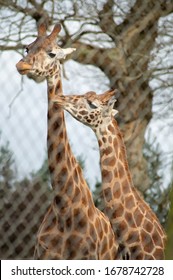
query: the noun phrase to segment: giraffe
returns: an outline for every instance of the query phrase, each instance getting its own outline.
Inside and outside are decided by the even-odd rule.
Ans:
[[[27,74],[33,77],[39,77],[46,78],[47,82],[48,108],[48,134],[47,141],[49,168],[53,190],[55,195],[50,207],[47,212],[39,229],[37,236],[37,241],[34,258],[39,259],[115,259],[118,246],[116,242],[113,230],[107,217],[100,210],[95,207],[90,191],[83,176],[82,171],[71,150],[67,136],[63,110],[60,106],[53,103],[52,101],[57,95],[63,95],[60,68],[60,59],[63,59],[68,54],[72,53],[75,49],[71,48],[63,49],[58,46],[56,42],[57,36],[61,29],[60,24],[56,24],[49,36],[46,33],[46,26],[42,23],[38,29],[38,34],[37,39],[26,47],[27,54],[16,65],[18,72],[23,75]]]
[[[159,259],[164,259],[164,252],[166,236],[156,216],[134,187],[131,176],[127,160],[126,151],[122,136],[114,116],[118,111],[114,110],[115,96],[115,90],[111,90],[99,95],[94,92],[89,92],[84,95],[81,95],[57,97],[54,101],[60,105],[79,121],[88,126],[93,130],[97,138],[100,152],[100,161],[102,177],[102,191],[104,207],[103,212],[106,214],[110,221],[118,242],[118,250],[117,259],[146,260]]]

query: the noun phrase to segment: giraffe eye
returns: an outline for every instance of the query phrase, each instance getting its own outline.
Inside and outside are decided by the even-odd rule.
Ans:
[[[26,46],[25,51],[28,55],[29,50],[28,46],[27,48]]]
[[[91,102],[92,101],[87,100],[88,103],[91,109],[96,109],[98,107],[96,105]]]
[[[48,53],[49,57],[53,58],[57,55],[51,52]]]

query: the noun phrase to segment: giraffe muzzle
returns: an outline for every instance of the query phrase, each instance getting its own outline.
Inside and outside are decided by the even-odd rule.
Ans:
[[[32,69],[32,65],[31,65],[26,62],[22,60],[20,60],[16,65],[16,67],[18,71],[21,75],[25,75],[26,74]]]

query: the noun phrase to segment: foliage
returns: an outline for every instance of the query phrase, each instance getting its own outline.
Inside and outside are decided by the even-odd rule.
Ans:
[[[9,150],[9,143],[5,143],[7,144],[0,146],[0,184],[1,190],[4,190],[6,188],[12,188],[12,184],[15,177],[16,172],[14,162],[13,156],[13,152]]]
[[[46,158],[43,162],[42,166],[39,168],[40,169],[31,173],[32,178],[40,178],[43,182],[48,184],[49,186],[50,184],[50,179],[48,167],[48,161],[47,156]]]
[[[85,160],[83,156],[84,155],[78,155],[80,156],[76,156],[78,157],[76,158],[78,163],[84,172],[85,170]]]
[[[44,168],[30,176],[20,179],[18,179],[16,165],[8,143],[6,143],[0,147],[0,218],[1,222],[0,239],[0,258],[5,259],[28,258],[32,259],[35,245],[35,237],[46,210],[49,205],[52,198],[52,194],[45,178],[45,172],[41,173]]]
[[[164,184],[164,171],[162,155],[159,144],[155,144],[157,143],[156,139],[151,137],[150,133],[149,132],[148,140],[145,142],[144,153],[148,163],[148,172],[150,180],[151,184],[150,182],[151,187],[144,193],[144,197],[145,199],[156,214],[162,224],[165,225],[165,224],[169,209],[169,188],[168,186]]]
[[[101,182],[98,181],[97,183],[96,181],[95,188],[92,193],[93,193],[93,197],[94,201],[96,207],[100,209],[101,211],[103,210],[102,199],[102,186]]]

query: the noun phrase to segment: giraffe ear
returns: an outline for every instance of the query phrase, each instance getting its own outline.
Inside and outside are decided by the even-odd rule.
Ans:
[[[114,106],[117,100],[116,100],[115,96],[113,96],[109,99],[108,104],[109,110],[114,111],[112,110],[116,111],[117,110],[113,109]]]
[[[108,104],[108,110],[111,114],[111,115],[115,116],[118,112],[115,108],[114,110],[114,106],[117,100],[116,100],[115,96],[113,96],[109,99]]]
[[[114,116],[119,113],[119,111],[115,109],[112,109],[112,115]]]
[[[108,106],[112,106],[113,108],[114,105],[117,101],[118,100],[114,97],[116,96],[111,96],[111,97],[108,101]]]
[[[71,48],[63,49],[59,48],[61,49],[57,49],[57,54],[56,55],[57,59],[65,59],[67,55],[72,53],[72,52],[76,50],[75,48]]]
[[[64,49],[60,49],[63,51],[58,52],[58,56],[57,54],[58,59],[65,59],[68,54],[70,54],[76,50],[75,48],[68,48]]]

